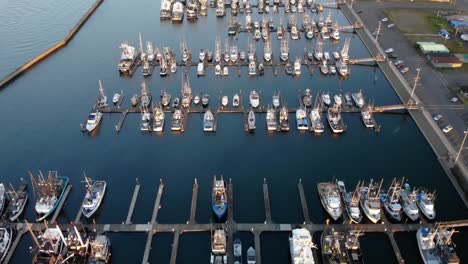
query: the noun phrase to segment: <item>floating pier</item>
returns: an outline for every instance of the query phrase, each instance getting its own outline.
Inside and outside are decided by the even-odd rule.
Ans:
[[[190,216],[189,224],[194,224],[196,223],[196,219],[195,219],[197,203],[198,189],[197,179],[196,178],[193,186],[192,195],[191,205]]]
[[[264,203],[265,209],[265,215],[266,221],[265,219],[265,224],[271,224],[272,222],[270,204],[268,189],[268,186],[266,182],[266,179],[264,179],[263,188]]]
[[[61,211],[62,208],[71,190],[72,186],[72,185],[68,184],[62,198],[61,199],[59,204],[58,205],[50,222],[52,223],[56,222],[56,220]]]
[[[131,220],[134,210],[139,192],[140,188],[140,184],[137,178],[137,183],[136,183],[132,198],[130,205],[125,223],[127,224],[131,224]]]
[[[309,214],[307,203],[304,192],[302,182],[302,180],[300,180],[298,186],[299,193],[300,197],[303,214],[304,218],[304,222],[305,224],[309,224],[311,223],[310,219]]]

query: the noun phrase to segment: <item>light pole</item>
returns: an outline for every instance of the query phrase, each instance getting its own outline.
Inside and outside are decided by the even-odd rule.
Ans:
[[[414,100],[412,99],[415,91],[416,85],[417,87],[417,82],[419,81],[420,77],[419,78],[420,72],[420,68],[415,69],[417,70],[417,74],[415,78],[413,87],[410,97],[408,101],[408,105]]]
[[[465,142],[468,135],[468,130],[464,131],[464,138],[458,152],[454,162],[454,166],[456,164],[463,149],[464,145]]]

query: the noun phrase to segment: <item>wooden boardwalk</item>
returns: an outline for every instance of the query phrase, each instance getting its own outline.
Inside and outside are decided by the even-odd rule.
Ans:
[[[131,219],[133,215],[134,210],[136,203],[140,188],[140,185],[137,179],[137,183],[134,190],[132,198],[128,212],[127,217],[125,222],[126,224],[130,224],[131,223]]]
[[[72,185],[69,184],[66,189],[60,202],[57,207],[52,218],[51,219],[51,223],[55,223],[67,198],[71,190],[72,186]]]

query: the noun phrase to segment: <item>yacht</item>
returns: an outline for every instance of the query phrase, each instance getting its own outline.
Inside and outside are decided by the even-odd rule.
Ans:
[[[338,232],[328,228],[322,232],[321,238],[321,242],[322,254],[323,263],[331,264],[338,263],[350,263],[346,249],[345,243],[346,241],[345,232]]]
[[[297,57],[294,63],[294,75],[297,75],[295,76],[301,75],[301,60],[298,56],[298,59]]]
[[[228,96],[223,96],[221,100],[221,104],[224,108],[225,107],[228,105],[229,101]]]
[[[194,98],[194,101],[193,101],[195,105],[198,105],[199,104],[201,99],[200,100],[200,96],[196,95]]]
[[[342,216],[342,211],[340,193],[337,184],[333,182],[323,182],[317,184],[318,191],[321,201],[323,207],[328,213],[335,221]]]
[[[325,75],[329,74],[329,70],[326,60],[323,60],[321,65],[320,68],[321,73]]]
[[[276,113],[274,109],[270,107],[268,107],[266,115],[267,130],[270,131],[275,131],[277,130],[277,126]]]
[[[328,109],[328,113],[327,116],[329,124],[331,128],[334,133],[342,133],[344,130],[344,123],[341,116],[341,112],[340,107],[335,104],[334,106]]]
[[[180,131],[182,127],[182,111],[180,109],[176,109],[172,117],[171,130],[174,131]]]
[[[93,110],[88,116],[88,117],[86,125],[86,129],[88,132],[92,132],[99,124],[102,118],[102,114],[103,115],[100,111],[97,110]]]
[[[279,126],[281,131],[285,132],[290,130],[289,121],[288,122],[289,116],[289,112],[286,106],[283,106],[280,111],[279,114]]]
[[[203,49],[201,49],[199,53],[199,61],[202,62],[205,60],[206,56],[206,51]]]
[[[3,261],[7,255],[9,251],[13,238],[13,230],[11,227],[8,226],[0,228],[0,263],[3,263]]]
[[[163,91],[160,97],[161,97],[161,105],[164,107],[168,107],[170,105],[171,99],[171,95],[165,91]]]
[[[92,264],[106,264],[110,263],[111,249],[111,244],[109,238],[105,235],[97,235],[94,240],[90,242],[91,253],[90,254],[89,259],[89,263]]]
[[[342,107],[343,103],[342,100],[342,98],[341,94],[337,94],[339,95],[335,95],[334,98],[335,103],[338,107]]]
[[[321,95],[323,103],[327,106],[329,106],[331,103],[331,98],[328,92],[326,93],[324,93]]]
[[[247,120],[248,122],[248,130],[251,131],[255,130],[256,126],[255,125],[255,114],[253,110],[254,109],[251,109],[248,114]]]
[[[288,61],[285,66],[285,73],[288,75],[292,75],[293,73],[293,69],[290,63]]]
[[[362,92],[363,91],[360,91],[356,93],[352,93],[352,97],[357,107],[361,108],[363,107],[365,103],[364,98]]]
[[[336,26],[334,27],[331,34],[330,35],[333,40],[339,40],[340,38],[340,34],[338,25],[334,25]]]
[[[173,101],[172,106],[174,109],[178,108],[180,104],[180,100],[177,96]]]
[[[369,105],[368,107],[362,108],[361,113],[362,120],[366,127],[371,128],[375,127],[376,123],[374,118],[373,115],[372,109]]]
[[[190,1],[187,5],[187,20],[197,20],[198,18],[198,2],[194,3],[190,3]]]
[[[291,259],[291,264],[312,264],[316,263],[312,249],[318,248],[314,245],[312,237],[309,231],[305,228],[297,228],[292,230],[292,234],[289,238],[289,242]]]
[[[120,61],[118,65],[119,72],[123,74],[127,74],[132,75],[134,70],[135,69],[138,56],[136,49],[132,46],[125,42],[120,45],[120,47],[122,50]]]
[[[237,45],[236,47],[235,45],[231,47],[230,57],[230,61],[233,63],[236,63],[237,62],[239,53],[238,52]]]
[[[28,200],[28,194],[26,191],[27,184],[24,182],[22,182],[16,191],[12,189],[12,191],[6,193],[9,199],[8,206],[6,209],[5,214],[9,220],[13,222],[14,221],[23,213],[25,206]]]
[[[378,184],[371,180],[368,186],[364,186],[364,182],[359,188],[360,196],[360,205],[368,219],[372,221],[373,223],[377,223],[381,218],[381,213],[380,196],[380,192],[382,181]]]
[[[141,96],[141,105],[145,107],[148,107],[150,105],[152,98],[151,94],[148,90],[145,82],[142,83]]]
[[[200,76],[204,76],[205,74],[204,64],[203,62],[199,62],[197,68],[197,75]]]
[[[274,93],[272,97],[272,103],[274,108],[278,108],[280,105],[280,97],[279,93],[277,94]]]
[[[238,107],[240,103],[240,98],[238,94],[235,94],[233,97],[233,107]]]
[[[214,116],[212,112],[208,109],[207,109],[204,115],[203,122],[203,131],[207,132],[211,132],[214,131]]]
[[[253,60],[249,62],[249,75],[252,76],[256,75],[257,74],[256,71],[256,65],[255,60],[254,62]]]
[[[156,106],[156,107],[153,108],[153,131],[158,132],[162,132],[164,127],[165,115],[161,107]]]
[[[120,92],[118,92],[114,94],[113,99],[113,104],[117,104],[120,100],[122,95],[122,92],[118,93]]]
[[[425,190],[419,190],[417,196],[417,204],[420,210],[423,214],[424,216],[430,220],[434,219],[436,214],[435,209],[434,203],[435,199],[435,193],[431,193]]]
[[[131,98],[130,100],[131,102],[132,107],[136,107],[138,105],[140,97],[138,94],[134,94]]]
[[[319,107],[315,107],[311,110],[310,115],[310,117],[312,130],[316,133],[323,133],[324,131],[324,125],[321,119],[321,110]]]
[[[82,212],[85,217],[89,218],[98,210],[103,199],[106,191],[106,181],[93,181],[89,178],[85,176],[86,190],[86,194],[82,204]]]
[[[252,28],[252,24],[251,15],[249,14],[247,14],[245,20],[245,29],[250,30]]]
[[[224,229],[220,228],[216,228],[212,234],[211,237],[211,249],[210,264],[227,264],[226,243],[226,234]]]
[[[225,215],[227,211],[228,205],[225,182],[222,175],[218,180],[215,174],[213,181],[212,196],[212,209],[218,220],[222,220]]]
[[[242,255],[242,244],[240,239],[238,238],[237,237],[234,241],[233,246],[234,264],[243,264]]]
[[[140,130],[143,131],[150,131],[151,129],[151,118],[152,120],[151,114],[148,110],[148,108],[144,106],[142,106],[141,109],[141,119]]]
[[[312,96],[311,92],[309,88],[308,87],[305,91],[303,96],[302,97],[302,103],[303,103],[305,107],[310,108],[312,105]]]
[[[172,21],[173,23],[178,22],[182,22],[184,17],[184,6],[180,1],[179,3],[178,1],[173,4],[172,15]]]
[[[216,63],[215,70],[215,74],[216,76],[220,76],[222,72],[222,70],[221,65],[217,64]]]
[[[416,221],[419,217],[419,210],[417,204],[417,194],[416,190],[411,191],[410,185],[406,182],[400,192],[399,197],[400,201],[403,208],[403,212],[407,215],[407,217],[413,221]]]
[[[187,108],[190,106],[192,99],[192,91],[187,74],[185,74],[183,75],[181,92],[182,96],[182,107]]]
[[[225,66],[223,68],[223,76],[228,76],[229,72],[228,68],[229,67]]]
[[[260,103],[260,97],[258,93],[254,90],[252,91],[251,92],[249,96],[250,104],[253,108],[255,108],[259,107]]]
[[[400,222],[402,219],[402,207],[399,200],[399,197],[402,183],[401,183],[395,179],[394,179],[387,192],[385,193],[381,193],[380,199],[381,201],[386,214],[388,215],[390,220],[392,220],[396,222]]]
[[[314,56],[316,60],[321,61],[323,58],[323,42],[319,41],[317,41],[314,53]]]
[[[307,116],[306,110],[300,108],[296,110],[296,114],[297,128],[299,130],[308,130],[309,128]]]
[[[253,247],[249,247],[249,249],[247,251],[247,264],[256,264],[256,253],[254,248]]]
[[[30,175],[36,200],[35,205],[35,210],[38,215],[37,222],[39,222],[45,219],[54,212],[57,207],[62,199],[69,182],[69,177],[59,176],[58,175],[57,171],[49,171],[47,177],[44,177],[40,171],[38,177],[36,177],[29,173]]]
[[[288,61],[289,57],[289,51],[288,42],[287,38],[283,38],[281,41],[280,53],[280,57],[281,61]]]
[[[347,192],[345,186],[344,182],[338,180],[337,185],[341,194],[347,214],[351,221],[357,224],[361,222],[363,217],[359,207],[360,195],[359,188],[359,184],[353,192]]]

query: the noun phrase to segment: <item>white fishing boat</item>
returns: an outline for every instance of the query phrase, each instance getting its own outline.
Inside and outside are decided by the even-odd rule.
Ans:
[[[317,41],[314,53],[314,56],[316,60],[321,61],[323,58],[323,42],[321,41]]]
[[[215,51],[214,58],[216,63],[219,63],[221,61],[222,57],[221,42],[219,37],[216,37],[215,42]]]
[[[29,173],[33,187],[34,193],[36,199],[35,204],[35,210],[38,215],[36,220],[39,222],[45,219],[53,213],[62,199],[69,182],[69,177],[59,176],[58,175],[57,171],[49,171],[47,177],[44,177],[40,171],[37,178],[32,175],[32,173]]]
[[[202,76],[206,74],[205,73],[204,63],[200,62],[199,61],[197,68],[197,74],[198,76]]]
[[[277,127],[276,113],[274,109],[270,107],[268,107],[266,115],[266,119],[267,129],[269,131],[276,131],[278,126]]]
[[[161,2],[160,13],[160,19],[163,20],[170,19],[172,15],[171,2],[170,0],[164,0]]]
[[[5,187],[3,183],[0,183],[0,216],[2,215],[6,206],[7,202],[6,195],[6,191]]]
[[[288,39],[286,38],[282,38],[281,41],[280,53],[280,57],[281,61],[287,61],[289,58],[289,54]]]
[[[153,131],[158,132],[162,132],[164,127],[165,115],[163,110],[162,110],[161,106],[157,106],[153,108]]]
[[[316,133],[323,133],[324,131],[324,125],[321,119],[321,109],[317,107],[313,109],[312,109],[310,113],[310,117],[312,130]]]
[[[337,71],[335,66],[330,65],[329,67],[330,73],[334,75],[334,73],[335,75]]]
[[[376,123],[374,118],[373,115],[372,107],[368,106],[364,108],[362,108],[361,113],[361,117],[363,122],[366,127],[371,128],[375,127]]]
[[[378,184],[371,180],[368,187],[363,185],[359,187],[360,197],[360,205],[368,219],[372,221],[373,223],[377,223],[381,218],[380,190],[381,190],[382,181]]]
[[[260,40],[262,36],[261,37],[261,33],[259,29],[255,29],[254,34],[254,39],[256,40]]]
[[[137,106],[139,102],[140,96],[139,94],[134,94],[131,98],[130,100],[132,107],[136,107]]]
[[[152,120],[151,114],[146,106],[142,106],[141,109],[141,115],[140,130],[143,131],[150,131],[151,129],[151,118]]]
[[[234,241],[233,246],[234,264],[243,264],[242,253],[242,244],[240,239],[238,238],[237,237]]]
[[[350,73],[349,70],[349,69],[346,63],[340,60],[335,63],[337,64],[335,64],[339,74],[344,77],[345,77]]]
[[[148,90],[146,86],[146,82],[142,82],[141,87],[142,87],[141,92],[141,105],[145,107],[149,107],[150,103],[151,105],[152,96],[150,92]]]
[[[331,128],[334,133],[342,133],[344,130],[344,123],[341,116],[341,112],[340,107],[335,104],[334,106],[328,109],[327,119]]]
[[[88,117],[86,125],[86,130],[89,132],[91,132],[99,125],[102,118],[103,114],[97,110],[93,110],[88,116]]]
[[[147,41],[146,43],[146,47],[147,61],[151,63],[153,62],[155,58],[154,49],[152,43],[153,42]]]
[[[308,130],[309,128],[309,127],[306,110],[300,108],[296,110],[296,115],[297,129],[300,130]]]
[[[228,76],[229,73],[228,66],[224,66],[223,69],[223,76]]]
[[[314,245],[312,237],[309,231],[305,228],[297,228],[292,230],[292,234],[289,238],[289,242],[291,259],[291,264],[312,264],[316,263],[312,249],[318,248]]]
[[[13,239],[13,230],[11,227],[7,226],[8,227],[4,227],[0,228],[0,263],[3,263],[3,261],[8,253]]]
[[[322,27],[320,33],[322,37],[322,39],[328,39],[330,38],[330,34],[327,27]]]
[[[343,105],[342,98],[341,94],[337,94],[339,95],[334,95],[334,100],[336,105],[340,107]]]
[[[310,108],[312,105],[313,100],[312,97],[311,90],[308,88],[307,88],[302,96],[302,102],[305,107]]]
[[[5,214],[6,218],[13,222],[13,221],[17,220],[19,216],[23,213],[25,206],[28,200],[28,194],[26,191],[27,184],[23,181],[19,186],[17,190],[14,190],[12,185],[10,191],[6,192],[6,194],[8,198],[8,206],[6,207]],[[5,199],[4,201],[1,203],[5,203]],[[0,256],[1,254],[1,248],[0,250]]]
[[[329,73],[329,69],[327,63],[327,61],[325,60],[323,60],[321,66],[320,65],[320,70],[322,74],[327,75]]]
[[[210,109],[207,109],[204,115],[203,122],[203,131],[208,132],[210,132],[214,131],[214,116]]]
[[[171,128],[172,131],[180,131],[182,127],[182,111],[180,109],[176,109],[172,117]]]
[[[255,108],[259,107],[260,103],[260,97],[258,93],[255,90],[251,91],[251,92],[249,96],[250,105],[254,108]]]
[[[264,50],[264,60],[268,62],[271,61],[272,57],[272,51],[271,42],[271,38],[269,38],[265,41]]]
[[[255,130],[256,126],[255,123],[256,119],[255,118],[255,114],[253,110],[254,109],[251,109],[248,114],[247,120],[248,124],[248,130],[250,131]]]
[[[239,53],[238,52],[237,46],[233,45],[231,48],[230,55],[230,60],[232,63],[236,63],[237,62]]]
[[[347,214],[351,221],[357,224],[359,224],[362,220],[363,216],[360,210],[359,205],[360,199],[359,184],[353,192],[347,192],[345,186],[344,182],[340,181],[337,181],[337,185],[341,194]]]
[[[399,195],[399,197],[401,204],[403,208],[403,212],[413,221],[416,221],[419,217],[419,210],[417,204],[417,191],[415,190],[412,191],[409,184],[405,183]]]
[[[172,22],[182,22],[184,17],[184,6],[182,2],[178,2],[178,1],[173,4],[172,13]]]
[[[164,92],[163,90],[160,97],[161,99],[161,105],[164,107],[168,107],[170,105],[171,99],[171,95],[164,90]]]
[[[327,212],[335,221],[341,217],[342,213],[342,208],[340,194],[338,187],[335,182],[322,182],[317,184],[317,187],[320,198],[322,205]]]
[[[326,93],[324,93],[321,95],[323,103],[327,106],[329,106],[331,103],[331,98],[328,92]]]
[[[272,97],[272,103],[274,108],[278,108],[280,105],[280,94],[278,93],[279,94],[274,93]]]
[[[284,37],[284,30],[281,20],[279,25],[280,26],[278,26],[276,31],[277,37],[278,40],[282,40]]]
[[[279,116],[279,126],[281,131],[285,132],[290,130],[289,121],[289,112],[286,106],[283,106],[280,111]]]
[[[120,93],[118,92],[114,94],[113,98],[112,102],[113,100],[113,104],[117,104],[120,100],[122,95],[122,90]]]
[[[89,259],[89,263],[92,264],[106,264],[110,263],[111,249],[111,244],[109,238],[105,235],[97,235],[95,239],[90,242],[91,253],[90,254]]]
[[[232,103],[234,107],[238,107],[240,104],[240,98],[238,94],[235,94],[233,97],[233,103]]]
[[[85,175],[86,190],[86,194],[82,204],[82,213],[86,218],[90,218],[99,208],[101,204],[105,194],[106,190],[106,181],[93,181]]]
[[[122,51],[120,59],[118,66],[119,72],[123,74],[127,74],[132,75],[134,70],[136,66],[137,57],[138,55],[136,49],[132,46],[125,42],[120,45],[120,47]]]
[[[333,52],[332,53],[333,56],[336,61],[340,60],[340,56],[338,52],[335,51]]]
[[[221,100],[221,104],[224,108],[225,107],[229,104],[229,101],[228,96],[223,96]]]
[[[249,62],[249,75],[251,76],[255,76],[257,73],[256,64],[254,60],[253,60]]]
[[[182,98],[181,103],[182,107],[187,108],[190,106],[192,99],[192,91],[187,74],[184,74],[182,77],[182,86],[181,90]]]
[[[434,202],[435,200],[435,192],[431,193],[425,190],[419,190],[417,196],[417,204],[421,212],[422,212],[424,216],[430,220],[432,220],[435,218],[436,214]]]
[[[294,25],[291,27],[290,36],[292,40],[298,40],[299,38],[299,31],[296,25]]]

